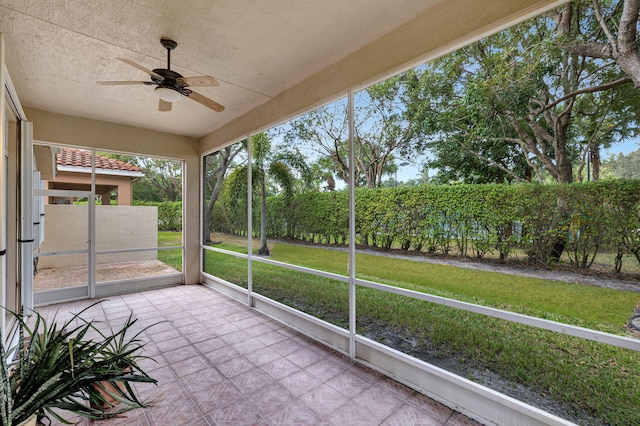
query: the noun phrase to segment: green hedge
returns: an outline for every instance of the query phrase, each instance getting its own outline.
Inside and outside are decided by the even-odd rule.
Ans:
[[[369,189],[356,189],[356,228],[358,244],[387,248],[398,248],[481,258],[488,253],[497,253],[502,260],[507,259],[516,246],[525,251],[531,262],[542,264],[553,258],[554,252],[561,248],[575,267],[585,269],[590,266],[596,253],[603,249],[616,253],[620,262],[624,254],[631,254],[640,262],[640,181],[626,180],[606,181],[560,185],[520,184],[516,185],[428,185],[412,187]],[[268,197],[268,236],[328,244],[346,244],[348,233],[348,193],[344,191],[308,193],[297,195],[288,209],[280,197]],[[246,213],[238,215],[238,208],[223,202],[214,211],[214,221],[220,231],[237,233],[246,228]],[[260,211],[254,207],[254,236],[259,233]],[[254,200],[254,206],[259,206],[259,200]],[[245,210],[247,203],[240,203]]]
[[[172,202],[159,202],[135,201],[135,199],[133,205],[140,206],[156,206],[158,209],[158,231],[178,231],[182,230],[182,201]]]

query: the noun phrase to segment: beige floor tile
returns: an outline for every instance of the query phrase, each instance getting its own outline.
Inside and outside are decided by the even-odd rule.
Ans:
[[[141,337],[148,342],[145,353],[158,361],[144,359],[139,363],[150,375],[158,380],[157,386],[136,384],[140,397],[153,403],[151,407],[128,412],[126,417],[95,422],[77,418],[80,425],[132,425],[136,426],[173,425],[261,425],[270,426],[311,424],[320,426],[365,425],[427,425],[476,426],[474,421],[330,349],[235,301],[202,286],[180,286],[114,297],[88,309],[86,314],[99,319],[101,329],[117,326],[125,321],[132,308],[139,321],[137,330],[161,320],[167,319],[142,333]],[[89,300],[40,308],[49,317],[59,308],[57,319],[70,318],[72,314],[92,304]]]

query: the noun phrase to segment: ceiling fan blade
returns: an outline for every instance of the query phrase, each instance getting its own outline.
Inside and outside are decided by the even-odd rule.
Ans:
[[[163,99],[159,99],[158,111],[165,112],[171,111],[172,107],[172,103],[170,102],[164,101]]]
[[[217,112],[221,112],[224,111],[225,107],[218,103],[206,97],[195,92],[192,92],[187,96],[191,99],[207,107],[212,109]]]
[[[154,83],[149,81],[98,81],[97,84],[104,85],[140,85],[138,84],[147,85],[154,85]]]
[[[117,59],[146,73],[152,76],[154,76],[160,79],[160,80],[164,80],[164,77],[143,66],[124,58],[115,58]]]
[[[187,86],[194,87],[214,87],[219,86],[218,81],[214,78],[210,76],[193,76],[191,77],[184,77],[177,79],[184,82]]]

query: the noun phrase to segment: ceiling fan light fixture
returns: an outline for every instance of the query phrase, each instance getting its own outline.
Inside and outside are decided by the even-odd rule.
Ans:
[[[155,92],[158,97],[163,100],[167,102],[171,102],[172,103],[181,101],[183,95],[179,92],[173,89],[166,87],[159,86],[155,88]]]

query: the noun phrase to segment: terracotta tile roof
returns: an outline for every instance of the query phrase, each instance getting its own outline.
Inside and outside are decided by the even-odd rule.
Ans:
[[[90,168],[91,166],[91,152],[83,150],[70,148],[62,148],[61,152],[56,154],[56,164],[59,166],[83,167]],[[119,160],[107,158],[96,154],[96,168],[101,169],[125,171],[138,172],[142,172],[141,168]]]

